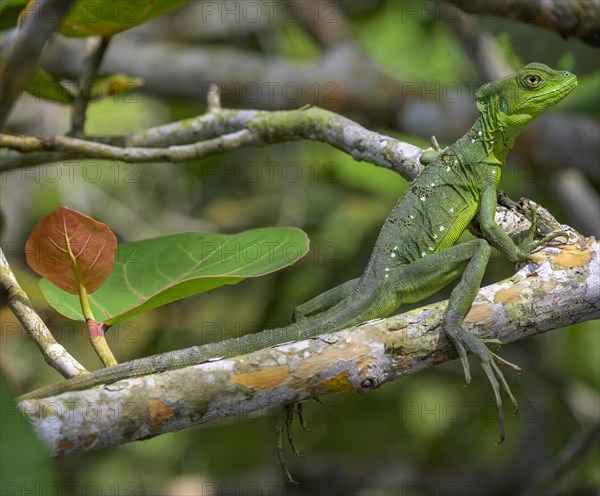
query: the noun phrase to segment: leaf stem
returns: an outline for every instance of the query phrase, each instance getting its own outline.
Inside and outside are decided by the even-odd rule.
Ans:
[[[86,325],[88,329],[89,336],[92,346],[106,368],[107,367],[112,366],[118,363],[109,347],[105,337],[102,325],[96,321],[91,310],[86,289],[81,280],[79,280],[79,298],[83,314],[86,320]]]
[[[81,307],[86,323],[91,344],[94,350],[101,360],[105,367],[110,367],[118,363],[107,343],[104,334],[101,324],[96,321],[90,306],[87,291],[81,274],[77,265],[77,258],[74,254],[71,246],[70,239],[67,235],[66,224],[64,228],[65,236],[65,242],[68,254],[72,264],[78,287],[78,293]]]

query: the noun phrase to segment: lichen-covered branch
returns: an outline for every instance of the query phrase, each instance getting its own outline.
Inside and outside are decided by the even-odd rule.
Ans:
[[[135,378],[88,390],[67,393],[54,397],[20,402],[20,407],[28,416],[51,453],[57,456],[111,446],[155,436],[223,418],[341,391],[368,392],[387,382],[457,357],[455,351],[439,328],[445,306],[443,302],[389,318],[372,321],[356,327],[305,341],[290,343],[229,359],[217,360],[181,369]],[[465,322],[467,328],[479,336],[509,343],[567,325],[600,317],[600,244],[595,239],[579,237],[575,243],[557,248],[548,248],[534,255],[536,262],[525,266],[511,278],[481,289]]]
[[[355,159],[391,169],[408,179],[416,177],[422,168],[417,160],[423,150],[418,147],[366,129],[354,121],[332,112],[315,107],[308,107],[297,110],[289,111],[272,111],[217,109],[198,117],[168,124],[130,135],[124,138],[107,140],[113,144],[62,136],[52,136],[44,138],[29,136],[0,135],[0,146],[18,151],[23,154],[34,153],[39,157],[48,152],[49,158],[55,160],[63,154],[65,159],[80,158],[100,158],[139,163],[163,161],[175,163],[199,159],[215,154],[246,147],[303,139],[322,141],[349,154]],[[4,172],[23,166],[17,161],[12,161],[4,155],[0,171]]]
[[[57,370],[60,374],[67,378],[75,377],[88,371],[74,358],[70,355],[64,347],[57,342],[45,324],[33,308],[26,294],[18,283],[12,271],[2,250],[0,248],[0,286],[5,296],[8,306],[26,331],[40,348],[47,363]]]

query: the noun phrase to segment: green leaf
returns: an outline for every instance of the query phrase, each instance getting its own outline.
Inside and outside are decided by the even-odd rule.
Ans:
[[[129,0],[125,1],[109,0],[78,0],[68,13],[57,31],[72,37],[82,37],[96,35],[111,36],[163,15],[184,5],[190,0]],[[17,25],[21,15],[21,23],[25,15],[52,15],[54,7],[51,2],[43,7],[40,6],[38,0],[0,0],[0,29],[5,29]]]
[[[79,37],[95,35],[111,36],[165,14],[180,7],[190,0],[130,0],[126,1],[104,0],[78,0],[62,22],[58,31],[63,34],[73,37]]]
[[[118,245],[114,269],[102,286],[89,296],[90,305],[96,321],[111,325],[144,311],[227,284],[235,284],[249,277],[258,277],[291,265],[307,253],[309,242],[305,232],[295,228],[262,228],[233,235],[193,232],[183,233]],[[74,320],[84,320],[77,295],[68,294],[45,279],[41,279],[40,286],[47,301],[60,313]]]
[[[25,86],[25,91],[33,95],[46,100],[64,104],[69,104],[73,101],[74,97],[66,88],[62,86],[56,78],[46,71],[38,68],[34,72],[32,76]]]

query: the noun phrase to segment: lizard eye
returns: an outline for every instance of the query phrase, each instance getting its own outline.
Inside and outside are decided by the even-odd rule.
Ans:
[[[524,80],[527,86],[531,87],[535,87],[538,86],[541,81],[541,77],[535,74],[529,74],[525,76]]]

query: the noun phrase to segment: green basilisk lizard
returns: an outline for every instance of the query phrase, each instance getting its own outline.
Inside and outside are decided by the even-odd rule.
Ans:
[[[478,291],[493,245],[512,262],[526,261],[534,249],[565,233],[554,233],[534,242],[536,228],[535,211],[526,238],[517,246],[493,219],[497,204],[496,190],[507,153],[523,128],[543,111],[566,96],[577,84],[576,76],[568,72],[554,70],[542,64],[532,63],[513,75],[484,85],[476,92],[476,103],[480,116],[468,132],[429,163],[397,203],[385,222],[363,275],[324,293],[297,308],[294,320],[290,325],[232,339],[134,360],[70,379],[21,396],[21,400],[39,398],[110,383],[125,379],[201,363],[210,359],[232,357],[288,342],[302,340],[354,326],[370,319],[387,316],[404,303],[417,302],[436,292],[461,275],[460,281],[451,293],[443,324],[445,333],[455,345],[462,363],[467,384],[471,381],[467,352],[473,353],[478,358],[492,386],[497,406],[501,441],[505,437],[500,384],[516,408],[516,401],[498,365],[520,369],[489,350],[484,342],[464,329],[462,323]],[[454,245],[473,218],[478,219],[484,238]]]

